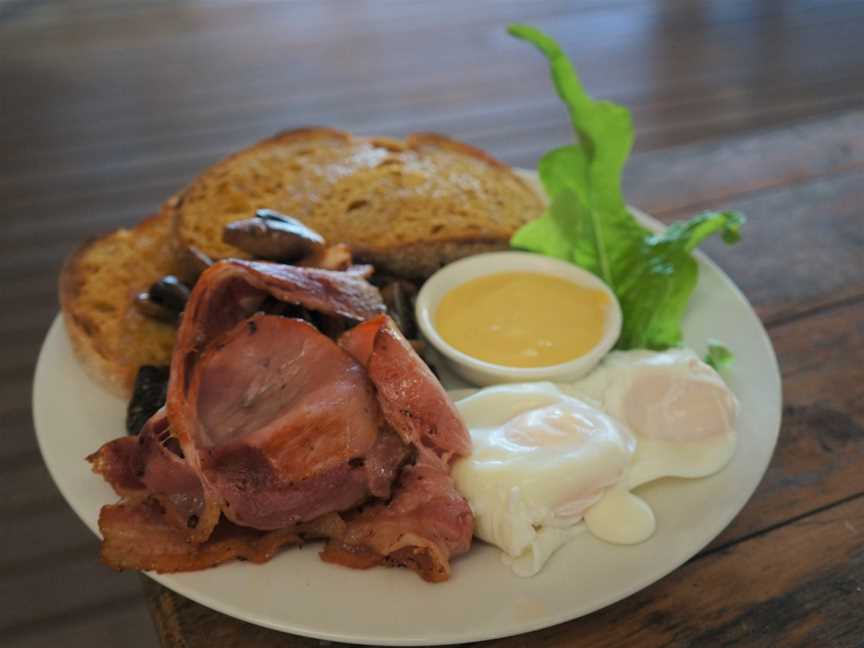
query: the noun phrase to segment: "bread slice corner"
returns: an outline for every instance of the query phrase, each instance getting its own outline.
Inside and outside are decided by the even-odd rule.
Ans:
[[[68,257],[60,274],[59,295],[64,323],[74,352],[88,374],[96,382],[118,396],[129,397],[139,366],[146,364],[166,365],[170,363],[176,332],[174,325],[143,316],[134,305],[135,295],[166,274],[181,273],[180,256],[171,236],[171,213],[164,212],[146,219],[132,229],[121,229],[87,241]]]

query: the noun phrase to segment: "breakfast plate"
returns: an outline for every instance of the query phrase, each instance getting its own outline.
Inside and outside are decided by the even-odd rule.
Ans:
[[[733,460],[719,474],[701,480],[662,480],[638,489],[657,514],[657,532],[646,542],[632,546],[612,546],[584,533],[555,554],[542,572],[527,579],[513,575],[494,548],[477,541],[469,554],[455,561],[450,581],[429,585],[407,570],[383,569],[353,571],[318,560],[316,545],[287,550],[265,565],[236,562],[200,572],[150,576],[165,586],[212,609],[249,622],[283,631],[330,640],[372,644],[442,644],[482,640],[535,630],[588,614],[638,591],[674,570],[711,541],[744,506],[764,474],[777,440],[781,413],[781,381],[771,343],[751,306],[727,276],[703,254],[697,253],[701,275],[684,322],[685,343],[701,353],[709,337],[721,337],[737,359],[724,376],[743,406],[738,421],[739,444]],[[74,355],[59,315],[44,341],[36,369],[33,404],[36,433],[45,462],[64,497],[89,528],[98,533],[99,509],[117,498],[106,482],[92,474],[84,457],[122,433],[126,404],[89,380]],[[445,370],[441,380],[455,397],[465,395],[467,385]],[[654,229],[663,226],[642,213],[638,219]]]

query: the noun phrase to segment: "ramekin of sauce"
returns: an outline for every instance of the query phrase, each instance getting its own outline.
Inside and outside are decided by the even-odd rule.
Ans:
[[[517,252],[497,252],[469,257],[448,265],[436,273],[423,285],[416,302],[416,317],[423,335],[449,362],[455,371],[468,381],[480,385],[540,380],[571,381],[586,375],[614,345],[621,330],[621,310],[615,296],[605,283],[592,274],[570,263],[536,254]]]

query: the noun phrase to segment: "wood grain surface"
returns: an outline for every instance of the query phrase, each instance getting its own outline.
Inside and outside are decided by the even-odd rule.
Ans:
[[[706,245],[706,250],[739,286],[761,315],[777,351],[783,376],[784,420],[777,452],[754,498],[721,536],[685,566],[635,596],[587,617],[526,635],[488,643],[501,646],[628,645],[864,646],[864,243],[864,3],[852,1],[639,1],[635,0],[278,2],[81,0],[68,4],[8,0],[0,3],[0,200],[4,208],[0,255],[3,288],[0,292],[0,415],[4,432],[0,465],[10,487],[0,502],[0,629],[4,645],[35,646],[310,646],[321,642],[268,631],[213,612],[142,578],[112,572],[98,564],[96,541],[61,499],[41,461],[31,427],[30,386],[38,348],[56,310],[56,276],[63,258],[86,237],[134,222],[218,158],[278,130],[315,123],[366,133],[397,135],[419,130],[438,130],[481,147],[510,164],[532,167],[541,153],[572,138],[565,113],[551,90],[542,58],[504,32],[509,21],[526,21],[548,31],[563,43],[593,94],[632,108],[638,140],[624,180],[628,201],[668,221],[713,208],[740,208],[750,219],[739,246]]]

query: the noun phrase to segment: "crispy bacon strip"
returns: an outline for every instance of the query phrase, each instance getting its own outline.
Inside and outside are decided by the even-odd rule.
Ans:
[[[172,439],[168,431],[168,421],[163,408],[146,423],[137,437],[122,437],[103,445],[99,450],[88,457],[94,472],[101,475],[119,495],[132,502],[151,497],[156,499],[163,508],[167,521],[182,532],[183,537],[190,542],[204,542],[219,519],[220,511],[214,502],[206,501],[200,480],[181,455],[171,449]]]
[[[146,487],[141,480],[141,471],[142,457],[141,446],[137,437],[126,436],[113,440],[102,445],[97,451],[86,457],[94,473],[101,475],[120,497],[134,497],[147,493]]]
[[[183,532],[167,520],[164,509],[155,499],[147,499],[137,502],[127,502],[103,507],[98,521],[103,538],[101,557],[104,563],[117,570],[130,569],[152,571],[164,573],[205,569],[236,558],[241,558],[257,563],[267,562],[283,545],[301,544],[301,537],[296,530],[283,530],[264,532],[238,527],[225,521],[219,524],[205,543],[197,544],[188,542]]]
[[[436,582],[447,580],[450,574],[450,558],[469,551],[473,530],[473,516],[466,501],[456,490],[446,468],[438,457],[428,450],[422,450],[417,464],[404,468],[393,499],[389,504],[380,504],[368,507],[358,514],[346,517],[347,525],[343,535],[332,538],[320,555],[323,560],[351,567],[362,568],[382,563],[407,567],[414,570],[427,581]]]

